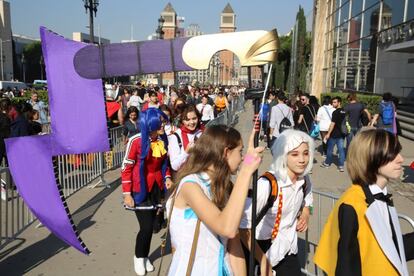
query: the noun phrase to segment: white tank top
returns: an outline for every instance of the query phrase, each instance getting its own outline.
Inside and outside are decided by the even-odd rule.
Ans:
[[[213,232],[201,221],[199,235],[195,258],[192,270],[192,275],[208,276],[217,275],[222,276],[233,275],[226,252],[227,244],[227,239],[219,236]],[[169,275],[185,275],[187,268],[197,221],[197,216],[191,208],[182,209],[175,207],[171,213],[170,232],[172,246],[175,250],[169,271]],[[210,180],[207,173],[189,175],[183,178],[179,184],[177,194],[178,194],[183,184],[186,185],[199,185],[210,200],[211,200]],[[168,215],[171,204],[171,196],[167,202],[167,213]]]

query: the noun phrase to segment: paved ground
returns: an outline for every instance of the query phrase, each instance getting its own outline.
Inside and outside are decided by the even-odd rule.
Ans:
[[[121,192],[119,178],[119,170],[115,170],[106,174],[106,180],[112,183],[110,189],[105,188],[83,189],[69,198],[68,203],[83,240],[92,252],[91,256],[86,256],[71,248],[56,238],[44,227],[36,228],[34,224],[21,234],[18,239],[0,252],[0,270],[2,275],[135,275],[133,269],[133,257],[135,238],[138,228],[136,218],[132,212],[124,211],[121,205]],[[407,167],[414,159],[414,151],[413,142],[405,139],[401,139],[406,168],[405,173],[406,179],[390,185],[391,191],[394,195],[394,202],[400,213],[406,214],[414,218],[414,172]],[[340,173],[333,167],[325,169],[320,168],[321,156],[317,152],[312,177],[314,189],[338,195],[349,186],[350,181],[346,173]],[[330,209],[330,201],[315,196],[315,211],[310,224],[309,240],[313,243],[317,242],[318,233],[323,225],[324,220]],[[246,141],[252,126],[252,104],[246,103],[246,112],[241,114],[237,126]],[[159,248],[160,234],[153,236],[151,252],[151,257],[154,261],[155,267],[159,267]],[[270,152],[267,151],[260,171],[266,170],[271,162]],[[167,267],[170,261],[170,255],[164,258],[161,275],[165,275]],[[414,274],[414,262],[409,264],[411,274]],[[314,247],[309,248],[311,258]],[[302,239],[299,246],[305,246]],[[408,230],[407,225],[402,225],[404,229]]]

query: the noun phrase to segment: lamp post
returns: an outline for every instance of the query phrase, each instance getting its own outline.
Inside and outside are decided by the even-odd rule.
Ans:
[[[94,31],[93,20],[93,16],[94,14],[96,18],[97,8],[99,4],[99,0],[83,0],[86,13],[89,11],[89,21],[90,39],[90,43],[93,44],[94,44]]]
[[[156,30],[158,40],[159,39],[163,39],[164,36],[163,25],[165,21],[163,17],[161,15],[158,20],[158,26]],[[162,82],[162,73],[159,73],[158,80],[158,86],[160,86],[161,88]]]
[[[156,31],[157,35],[158,40],[159,39],[163,39],[164,36],[163,25],[165,21],[163,17],[161,15],[158,20],[158,26]]]
[[[43,80],[43,66],[44,62],[43,57],[41,54],[39,62],[40,68],[41,80]]]
[[[24,84],[26,82],[25,73],[25,62],[26,64],[24,53],[23,52],[21,58],[22,70],[22,74]]]

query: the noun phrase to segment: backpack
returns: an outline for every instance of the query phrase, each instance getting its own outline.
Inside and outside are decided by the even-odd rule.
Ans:
[[[319,136],[320,130],[319,124],[315,121],[316,113],[314,108],[312,105],[312,110],[308,107],[310,106],[308,105],[306,106],[310,113],[312,117],[313,121],[312,122],[310,130],[308,126],[307,125],[305,117],[303,121],[304,122],[307,132],[311,137],[315,138]],[[313,112],[311,111],[313,110]]]
[[[271,187],[271,191],[268,198],[266,203],[257,215],[256,220],[256,227],[264,217],[268,211],[273,205],[279,195],[279,189],[278,184],[276,178],[273,173],[267,171],[259,178],[265,178],[269,183]],[[277,216],[281,215],[283,200],[278,207],[278,212]],[[307,186],[306,178],[305,177],[305,182],[302,187],[305,198],[306,185]],[[252,190],[249,190],[249,195],[247,196],[251,197]]]
[[[176,136],[177,142],[180,149],[181,151],[182,146],[182,142],[180,136],[179,137],[178,133],[174,132],[175,133],[171,133]]]
[[[347,119],[347,115],[345,115],[344,119],[342,121],[339,129],[341,134],[343,135],[341,136],[347,136],[350,132],[350,127],[349,123]]]
[[[262,121],[268,121],[269,109],[269,104],[265,103],[261,106],[260,110],[261,108],[260,119]]]
[[[382,115],[381,113],[382,120],[384,125],[390,125],[393,123],[394,115],[394,111],[393,104],[391,103],[381,103],[382,109]]]
[[[171,134],[175,136],[176,136],[177,142],[180,149],[181,150],[183,146],[183,144],[179,134],[175,132]],[[197,136],[201,131],[202,130],[198,130],[195,134],[195,139],[194,141],[198,140],[197,139]]]
[[[370,123],[369,118],[365,111],[363,110],[365,109],[361,110],[360,116],[360,120],[359,123],[362,128],[362,126],[366,126]]]
[[[287,118],[288,117],[284,115],[282,109],[279,107],[278,107],[281,112],[283,116],[283,118],[280,123],[279,126],[279,134],[283,132],[284,130],[291,129],[292,127],[291,121]],[[286,115],[289,115],[289,111],[288,114]]]

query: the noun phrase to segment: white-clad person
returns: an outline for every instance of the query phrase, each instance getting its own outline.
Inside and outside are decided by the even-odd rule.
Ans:
[[[205,125],[210,121],[214,119],[214,111],[213,107],[209,104],[208,105],[209,97],[210,96],[203,94],[201,97],[201,103],[197,104],[196,106],[201,115],[201,122],[204,126]]]
[[[323,105],[319,108],[317,113],[316,120],[318,123],[320,128],[320,132],[322,143],[322,155],[325,156],[327,155],[327,144],[324,138],[328,132],[332,119],[332,115],[335,110],[335,109],[331,104],[331,97],[329,96],[325,96],[322,103]]]
[[[256,235],[255,257],[260,263],[261,275],[272,275],[272,268],[279,276],[287,275],[292,276],[301,274],[298,253],[298,239],[297,232],[303,232],[307,230],[311,207],[313,202],[311,181],[307,175],[312,169],[314,154],[314,142],[312,138],[302,131],[290,129],[280,134],[272,147],[273,160],[269,170],[264,176],[260,177],[257,183],[257,212],[259,220],[261,211],[264,215],[257,224]],[[252,203],[251,197],[246,199],[245,208],[240,227],[240,237],[245,247],[250,248],[251,213]],[[271,193],[274,200],[269,201]]]
[[[177,172],[187,159],[189,150],[192,148],[196,140],[201,136],[202,132],[200,128],[200,115],[198,111],[194,105],[187,105],[183,110],[180,117],[181,123],[181,127],[176,130],[173,134],[168,136],[168,152],[170,159],[171,168]]]

